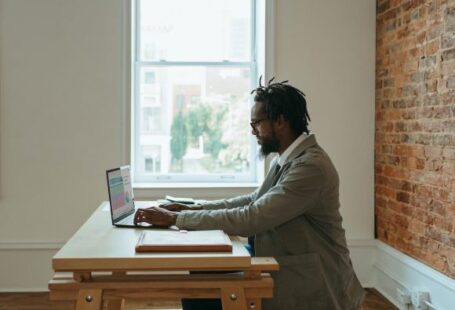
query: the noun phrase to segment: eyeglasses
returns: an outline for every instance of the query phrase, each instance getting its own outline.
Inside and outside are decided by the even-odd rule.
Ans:
[[[263,121],[267,119],[265,118],[261,118],[263,119],[253,120],[250,122],[250,126],[251,126],[253,130],[257,130],[257,126]]]

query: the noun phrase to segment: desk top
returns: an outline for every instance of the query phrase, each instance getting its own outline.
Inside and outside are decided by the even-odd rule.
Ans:
[[[54,271],[107,271],[162,270],[166,271],[177,270],[239,270],[248,268],[251,264],[251,257],[237,237],[231,237],[233,244],[233,253],[135,253],[135,246],[143,228],[120,228],[111,225],[109,202],[103,202],[84,224],[53,258],[52,263]],[[153,202],[136,202],[136,207],[149,207]]]

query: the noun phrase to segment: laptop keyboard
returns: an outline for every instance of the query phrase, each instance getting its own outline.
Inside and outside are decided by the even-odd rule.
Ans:
[[[134,225],[134,214],[132,215],[127,217],[117,222],[117,224],[129,224]]]

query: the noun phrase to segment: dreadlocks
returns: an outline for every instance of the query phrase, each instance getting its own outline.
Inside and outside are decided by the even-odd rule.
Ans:
[[[291,129],[295,135],[300,135],[303,131],[309,135],[308,124],[311,120],[307,110],[307,106],[304,93],[298,89],[288,84],[288,81],[277,82],[273,83],[274,77],[264,86],[261,84],[262,76],[259,79],[259,87],[251,91],[251,94],[256,93],[254,99],[257,102],[263,102],[265,107],[265,111],[268,120],[275,121],[281,114],[287,120],[289,121]]]

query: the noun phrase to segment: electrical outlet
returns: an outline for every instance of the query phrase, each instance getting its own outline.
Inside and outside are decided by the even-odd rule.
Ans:
[[[426,302],[429,302],[430,300],[429,292],[417,290],[413,290],[411,293],[411,300],[412,304],[414,307],[414,309],[421,310],[429,310],[428,306]]]
[[[411,300],[411,294],[408,289],[403,289],[397,288],[397,298],[399,302],[403,305],[408,305],[412,303]]]

